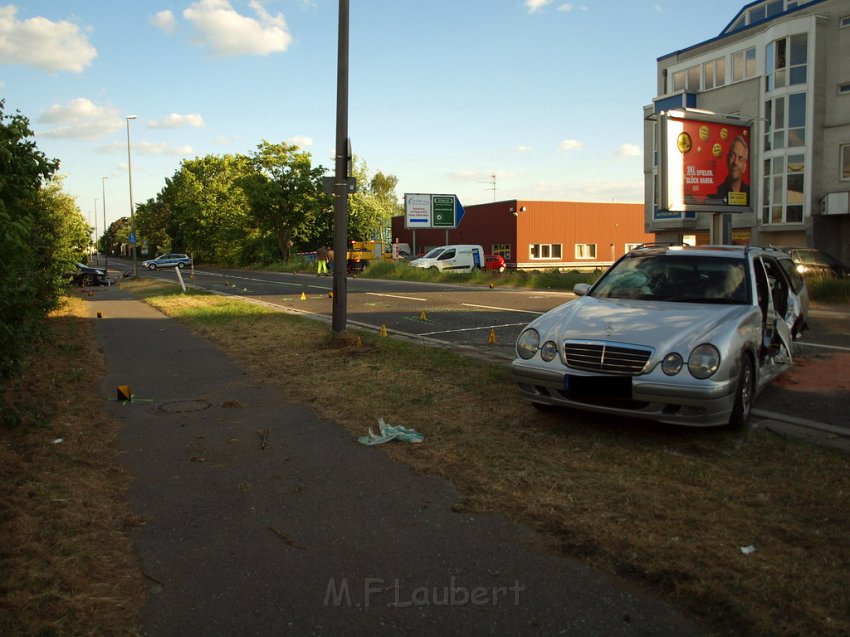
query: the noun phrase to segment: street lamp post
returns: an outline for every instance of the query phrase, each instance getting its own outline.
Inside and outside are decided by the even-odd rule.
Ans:
[[[105,186],[105,180],[109,177],[102,177],[102,185],[103,207],[104,246],[105,269],[108,269],[108,249],[105,241],[106,233],[106,209]]]
[[[127,143],[128,165],[130,207],[131,229],[130,241],[133,259],[133,276],[137,278],[136,234],[134,211],[134,204],[132,182],[131,152],[130,139],[130,120],[138,118],[135,114],[126,116],[127,130]]]
[[[97,209],[97,203],[98,199],[94,197],[94,237],[95,259],[95,264],[99,266],[98,236],[98,232]]]

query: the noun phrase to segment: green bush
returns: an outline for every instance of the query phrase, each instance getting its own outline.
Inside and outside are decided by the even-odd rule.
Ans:
[[[0,272],[0,396],[5,385],[4,380],[18,373],[25,355],[43,333],[46,315],[57,306],[65,287],[63,273],[69,271],[74,262],[82,259],[88,240],[88,229],[79,211],[68,196],[62,193],[58,183],[51,180],[58,167],[58,161],[47,159],[30,139],[33,135],[28,120],[19,113],[9,116],[4,113],[5,101],[0,99],[0,254],[4,260]]]
[[[850,279],[841,279],[825,275],[813,275],[806,277],[806,283],[809,290],[810,300],[817,302],[840,304],[845,303],[850,303]]]

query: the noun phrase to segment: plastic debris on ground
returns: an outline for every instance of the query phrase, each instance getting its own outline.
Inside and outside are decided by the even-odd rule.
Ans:
[[[747,555],[754,553],[756,550],[754,546],[750,545],[748,546],[744,546],[740,547],[742,554]]]
[[[424,436],[414,430],[401,426],[394,426],[385,422],[383,418],[379,418],[378,422],[379,428],[379,433],[374,432],[370,426],[367,436],[362,436],[358,439],[361,444],[368,445],[376,445],[385,443],[392,440],[398,440],[411,443],[419,443],[424,440]]]

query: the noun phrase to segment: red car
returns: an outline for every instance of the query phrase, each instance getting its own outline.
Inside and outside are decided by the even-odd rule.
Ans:
[[[498,255],[485,255],[485,271],[492,271],[505,272],[507,268],[505,260],[502,256]]]

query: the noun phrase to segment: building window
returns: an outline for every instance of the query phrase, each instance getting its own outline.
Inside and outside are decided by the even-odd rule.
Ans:
[[[596,244],[575,244],[575,259],[596,259]]]
[[[842,180],[850,180],[850,144],[847,144],[840,147],[840,167],[841,171],[840,178]]]
[[[850,82],[846,82],[838,85],[837,91],[838,95],[850,95]]]
[[[700,90],[700,67],[698,64],[697,66],[693,66],[687,69],[687,73],[686,88],[688,91],[697,92]]]
[[[530,258],[533,260],[552,259],[561,260],[562,248],[561,244],[530,244],[529,249]]]
[[[732,54],[732,81],[736,82],[751,78],[756,75],[756,51],[755,46],[747,49],[736,52]]]
[[[706,90],[725,85],[725,67],[726,61],[725,56],[703,64],[704,86]]]
[[[767,224],[798,223],[802,222],[805,198],[805,154],[797,154],[781,155],[764,160],[764,173],[762,197],[762,223]]]
[[[686,76],[684,70],[680,71],[677,71],[672,74],[672,92],[685,90],[685,82]]]
[[[766,73],[765,77],[766,89],[769,92],[788,86],[807,83],[807,34],[801,34],[786,38],[782,38],[768,44],[766,48]]]
[[[850,28],[850,16],[845,16],[841,18],[840,19],[839,24],[839,28]]]
[[[641,245],[643,245],[640,243],[626,243],[624,247],[625,247],[625,253],[627,253],[635,249]]]
[[[492,244],[492,254],[496,255],[501,256],[507,261],[511,261],[511,244],[505,243],[501,244]]]

